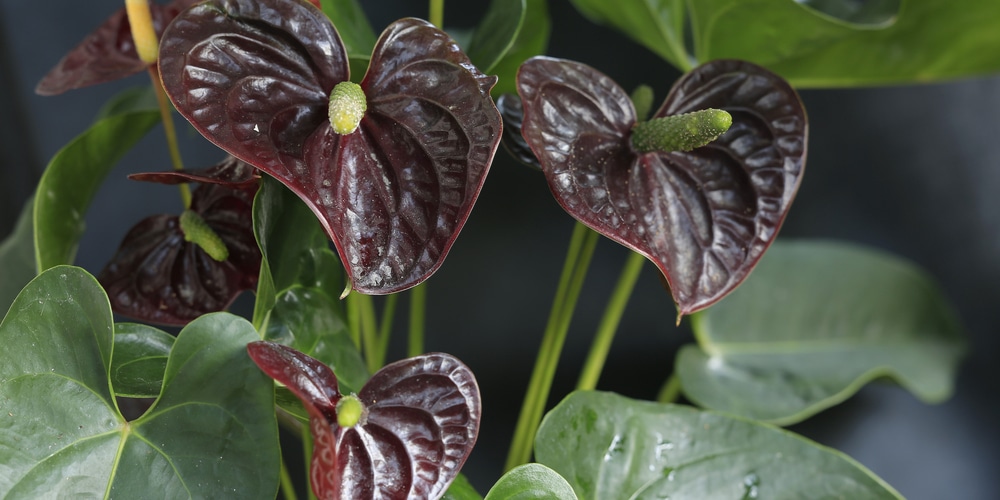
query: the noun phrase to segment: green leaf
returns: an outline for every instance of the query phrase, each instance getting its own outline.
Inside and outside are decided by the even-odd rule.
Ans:
[[[117,323],[115,327],[114,348],[111,367],[111,382],[117,396],[140,398],[155,398],[160,394],[168,357],[174,342],[174,337],[163,331],[147,325],[132,323]]]
[[[442,498],[442,500],[483,500],[483,498],[474,488],[465,476],[461,474],[459,474],[449,487]]]
[[[696,64],[686,51],[684,42],[685,4],[684,0],[621,0],[614,2],[603,0],[571,0],[578,10],[595,23],[608,25],[615,28],[635,41],[646,47],[683,71],[691,70]]]
[[[20,293],[0,326],[0,344],[4,345],[6,357],[0,368],[0,413],[5,421],[0,431],[0,463],[5,464],[0,486],[8,498],[81,497],[143,498],[152,493],[167,498],[207,497],[274,498],[278,483],[279,458],[272,383],[247,356],[245,344],[258,338],[249,322],[225,313],[207,315],[189,324],[179,335],[168,362],[161,396],[142,418],[129,423],[118,413],[109,379],[114,334],[110,304],[98,282],[82,269],[60,265],[40,274]]]
[[[34,240],[37,266],[40,271],[61,264],[71,264],[74,260],[79,240],[85,228],[84,215],[105,177],[121,157],[159,121],[159,113],[153,110],[132,110],[100,120],[58,152],[51,160],[39,183],[35,197],[34,216]]]
[[[359,390],[370,377],[364,360],[350,337],[343,313],[338,311],[338,302],[318,288],[296,286],[286,290],[278,296],[274,307],[264,325],[264,340],[281,343],[317,359],[332,367],[345,394]]]
[[[253,204],[254,233],[262,253],[261,273],[259,278],[253,320],[254,325],[260,327],[273,306],[278,293],[296,284],[320,288],[334,296],[338,295],[346,282],[337,256],[329,248],[329,241],[314,214],[295,194],[270,176],[262,176],[261,184]],[[334,306],[338,311],[343,309],[337,302]]]
[[[492,65],[488,72],[495,74],[499,77],[498,83],[492,90],[493,95],[497,96],[507,93],[516,93],[516,77],[518,69],[524,61],[534,56],[545,53],[551,28],[551,24],[546,0],[526,0],[525,4],[526,8],[522,24],[518,33],[502,58]]]
[[[526,0],[492,0],[489,9],[473,33],[466,52],[472,62],[484,73],[489,73],[513,45],[524,23],[526,10]]]
[[[516,467],[504,474],[487,494],[485,500],[576,500],[577,498],[572,487],[563,477],[553,470],[541,464],[535,463],[530,463]]]
[[[106,103],[99,111],[95,119],[95,121],[139,110],[159,110],[159,105],[152,85],[144,85],[146,86],[135,87],[124,90]]]
[[[580,499],[613,499],[808,498],[894,499],[902,496],[860,464],[840,453],[778,428],[713,412],[699,411],[690,407],[633,400],[612,393],[575,391],[545,416],[535,439],[536,459],[561,474],[573,487]]]
[[[796,0],[802,5],[816,10],[821,13],[849,23],[864,25],[877,25],[890,22],[898,14],[901,0]]]
[[[376,35],[363,10],[357,0],[321,0],[322,10],[330,19],[336,28],[350,58],[362,58],[367,60],[370,56],[377,40]],[[354,68],[352,64],[352,78]]]
[[[11,234],[0,243],[0,300],[0,311],[5,313],[23,287],[36,276],[35,254],[32,221],[32,216],[34,200],[30,198],[24,206]]]
[[[739,289],[714,307],[695,316],[693,324],[700,347],[687,346],[678,354],[677,369],[686,396],[701,406],[782,424],[795,423],[852,395],[860,386],[877,377],[892,376],[925,402],[938,402],[950,397],[957,365],[966,347],[962,330],[952,309],[931,280],[912,264],[890,255],[856,246],[834,242],[780,241],[772,246],[752,275]]]
[[[993,56],[1000,51],[1000,3],[993,0],[971,0],[959,3],[949,0],[901,0],[897,16],[880,24],[847,22],[794,1],[784,0],[700,0],[689,2],[696,58],[700,61],[722,58],[745,59],[768,67],[799,87],[839,87],[937,81],[986,74],[1000,70],[1000,59]],[[876,7],[874,17],[886,17],[886,5]],[[859,14],[861,21],[870,21],[873,16]],[[662,43],[657,51],[664,51]]]

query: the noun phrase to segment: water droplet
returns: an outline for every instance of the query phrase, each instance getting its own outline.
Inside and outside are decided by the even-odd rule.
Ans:
[[[759,476],[755,473],[751,472],[746,475],[743,479],[744,493],[742,500],[758,499],[758,489],[760,482]]]
[[[624,450],[624,438],[620,435],[615,435],[604,457],[604,461],[609,461],[613,459],[617,455],[621,454]]]

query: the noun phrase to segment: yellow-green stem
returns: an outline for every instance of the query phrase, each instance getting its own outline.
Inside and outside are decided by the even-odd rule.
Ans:
[[[367,366],[370,373],[374,373],[381,367],[381,363],[378,359],[378,328],[373,300],[371,296],[358,293],[350,296],[348,300],[354,299],[357,304],[359,315],[361,337],[363,345],[363,351]]]
[[[657,401],[661,403],[673,403],[679,398],[681,390],[681,383],[676,373],[672,373],[670,377],[666,380],[657,397]]]
[[[596,388],[615,334],[643,265],[645,258],[637,253],[631,251],[606,308],[580,376],[577,386],[577,390],[592,390]]]
[[[399,293],[386,296],[381,319],[379,325],[377,360],[378,367],[384,366],[389,342],[391,337],[395,313]]]
[[[422,284],[410,290],[410,309],[409,326],[408,349],[408,357],[414,357],[424,353],[424,349],[426,298],[426,284]]]
[[[570,243],[559,284],[528,388],[525,397],[504,470],[509,470],[530,460],[534,437],[541,420],[569,326],[599,235],[577,221]]]
[[[306,484],[310,486],[306,488],[308,500],[318,500],[311,486],[311,479],[310,468],[312,463],[313,445],[313,441],[311,435],[311,429],[309,425],[305,425],[302,435],[302,440],[306,466],[305,468]]]
[[[172,117],[172,107],[162,86],[156,66],[152,65],[148,69],[159,107],[165,135],[172,164],[175,170],[183,170],[184,168],[179,149],[174,125]],[[188,184],[178,184],[178,186],[185,209],[190,208],[191,204],[191,192]]]
[[[439,29],[443,29],[444,0],[430,0],[429,5],[429,16],[428,21]]]
[[[158,41],[153,24],[151,11],[149,5],[149,0],[125,0],[126,12],[129,23],[135,50],[140,60],[149,65],[156,65],[158,56]]]
[[[295,491],[294,483],[290,475],[283,456],[282,455],[280,463],[280,484],[283,497],[287,500],[297,500],[297,495]]]

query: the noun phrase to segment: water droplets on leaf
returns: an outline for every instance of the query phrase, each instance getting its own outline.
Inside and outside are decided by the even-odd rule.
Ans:
[[[760,482],[759,476],[753,472],[749,472],[743,479],[743,483],[744,493],[742,499],[745,500],[754,499],[758,498],[758,489]]]
[[[611,443],[607,451],[604,456],[604,461],[609,462],[617,456],[621,455],[624,450],[624,437],[618,434],[616,434],[613,438]]]

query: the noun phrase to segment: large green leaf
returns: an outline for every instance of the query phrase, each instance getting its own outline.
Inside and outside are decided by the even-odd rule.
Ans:
[[[771,247],[749,279],[736,291],[714,307],[695,316],[693,324],[700,347],[687,346],[678,354],[678,373],[686,396],[702,406],[781,424],[794,423],[849,397],[863,384],[877,377],[892,376],[926,402],[938,402],[950,396],[957,365],[965,348],[962,330],[954,313],[932,281],[912,264],[883,253],[838,242],[780,241]]]
[[[699,0],[689,2],[694,40],[694,53],[699,61],[723,58],[745,59],[769,67],[798,87],[836,87],[937,81],[1000,71],[1000,58],[995,57],[1000,49],[1000,2],[993,0],[901,0],[898,15],[889,22],[876,25],[846,22],[791,0]]]
[[[125,110],[119,106],[110,106],[120,113],[101,119],[59,151],[49,163],[39,183],[35,197],[34,216],[36,262],[39,271],[61,264],[71,264],[74,260],[79,240],[85,228],[84,215],[106,176],[121,157],[159,121],[158,111],[149,109]],[[131,99],[133,95],[129,94],[124,98]]]
[[[685,71],[689,70],[696,65],[686,50],[684,42],[685,4],[684,0],[620,0],[613,2],[605,0],[571,0],[577,9],[595,23],[610,25],[665,59],[675,66]]]
[[[335,26],[341,39],[350,57],[367,59],[369,58],[377,40],[376,35],[363,10],[357,0],[321,0],[322,10]]]
[[[359,390],[370,377],[365,362],[349,335],[345,318],[338,310],[338,303],[317,287],[291,287],[279,295],[273,308],[263,325],[264,339],[286,345],[317,359],[332,367],[345,394]]]
[[[347,58],[351,68],[351,82],[360,83],[367,70],[377,38],[371,24],[357,0],[320,0],[323,11],[337,29],[337,33],[347,52]]]
[[[254,201],[253,211],[254,233],[262,252],[262,262],[254,312],[253,323],[259,328],[273,306],[278,293],[296,284],[320,288],[332,295],[340,292],[345,283],[341,266],[336,256],[329,248],[329,240],[323,231],[316,216],[294,193],[270,176],[262,176],[261,185]],[[342,309],[338,302],[334,308]]]
[[[536,459],[556,471],[569,481],[580,499],[714,499],[761,498],[789,499],[812,498],[888,499],[901,498],[892,488],[847,456],[786,431],[764,424],[682,406],[632,400],[612,393],[594,392],[576,392],[568,396],[545,417],[536,437],[535,446]]]
[[[492,90],[492,95],[499,96],[505,93],[516,93],[516,78],[517,72],[522,63],[531,57],[545,53],[548,43],[551,26],[550,18],[546,0],[526,0],[524,17],[519,31],[504,55],[490,67],[487,72],[498,75],[499,81]]]
[[[163,331],[148,325],[133,323],[119,323],[115,325],[114,350],[110,373],[112,385],[116,395],[137,398],[156,398],[160,393],[167,362],[175,338]]]
[[[484,17],[473,33],[466,52],[472,62],[484,73],[489,73],[494,66],[509,50],[520,32],[525,19],[526,5],[526,0],[492,0],[489,8]]]
[[[32,216],[34,203],[33,198],[28,200],[23,208],[13,231],[0,244],[0,289],[0,312],[6,313],[10,305],[21,290],[36,274]]]
[[[485,500],[577,500],[577,497],[571,485],[558,473],[542,464],[530,463],[516,467],[505,473],[486,495]]]
[[[0,489],[9,498],[155,497],[173,498],[206,497],[273,498],[277,491],[279,462],[276,422],[273,411],[273,384],[246,355],[245,344],[259,338],[250,323],[224,312],[205,316],[189,324],[178,336],[167,364],[162,393],[147,414],[129,423],[118,412],[109,378],[114,333],[110,305],[98,281],[81,269],[59,265],[37,276],[18,296],[0,327],[0,344],[4,345],[6,359],[0,365],[0,414],[4,415],[4,425],[0,427],[0,462],[5,470],[0,476]]]
[[[866,2],[839,0],[700,0],[687,2],[694,50],[686,49],[684,33],[684,2],[680,0],[624,0],[613,2],[598,0],[572,0],[578,9],[595,22],[611,25],[682,70],[688,70],[695,64],[723,58],[743,59],[765,66],[781,75],[797,87],[840,87],[937,81],[986,74],[1000,70],[1000,59],[993,57],[1000,49],[1000,3],[993,0],[874,0]]]

